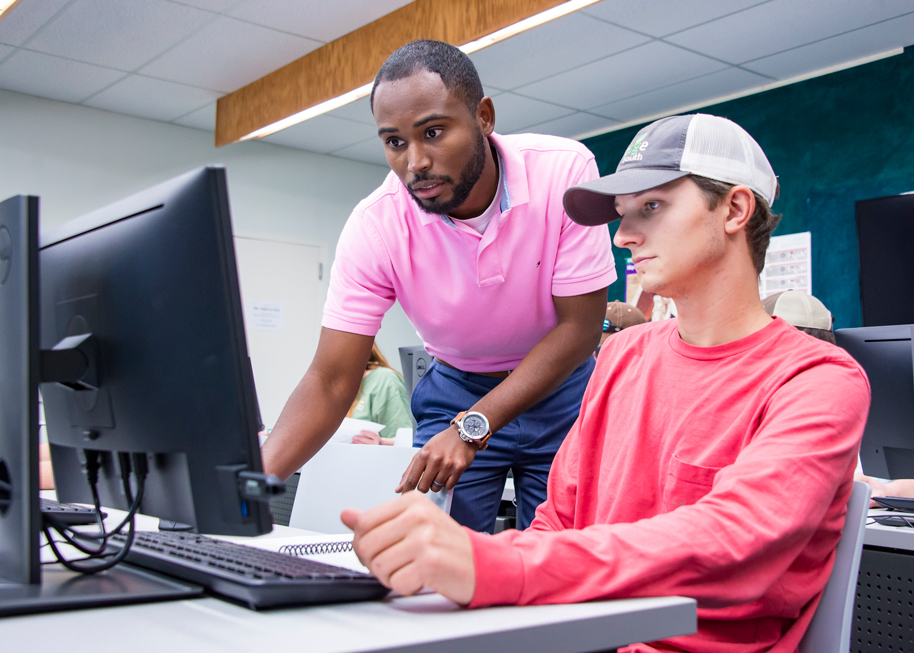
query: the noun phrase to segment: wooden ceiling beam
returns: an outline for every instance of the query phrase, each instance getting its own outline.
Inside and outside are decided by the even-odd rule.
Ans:
[[[0,2],[0,20],[6,17],[22,0],[14,0],[11,2],[8,0]]]
[[[237,142],[254,131],[371,82],[377,71],[389,55],[400,46],[417,39],[434,39],[460,46],[483,37],[561,4],[566,0],[416,0],[411,3],[322,47],[242,88],[219,99],[217,103],[215,141],[217,147]]]

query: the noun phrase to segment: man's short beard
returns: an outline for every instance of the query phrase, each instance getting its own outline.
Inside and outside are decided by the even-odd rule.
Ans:
[[[429,214],[446,215],[457,209],[466,201],[482,174],[486,163],[486,149],[488,142],[481,130],[477,129],[478,138],[472,157],[463,170],[459,181],[454,187],[452,198],[445,202],[440,202],[434,199],[427,200],[419,199],[407,185],[407,190],[421,210]],[[416,175],[410,183],[414,184],[423,181],[441,181],[447,183],[453,183],[453,179],[448,176]]]

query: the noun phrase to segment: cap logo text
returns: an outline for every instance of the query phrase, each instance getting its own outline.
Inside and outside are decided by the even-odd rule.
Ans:
[[[634,161],[640,161],[643,157],[641,152],[648,147],[649,143],[644,140],[646,134],[641,134],[633,141],[623,157],[621,163],[624,163]]]

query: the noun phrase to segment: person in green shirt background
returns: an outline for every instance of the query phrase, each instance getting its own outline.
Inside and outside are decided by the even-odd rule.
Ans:
[[[405,386],[402,376],[392,367],[374,342],[358,393],[348,413],[349,417],[368,420],[386,425],[380,433],[364,430],[360,434],[353,437],[353,444],[375,444],[392,445],[398,428],[413,428],[412,419]]]

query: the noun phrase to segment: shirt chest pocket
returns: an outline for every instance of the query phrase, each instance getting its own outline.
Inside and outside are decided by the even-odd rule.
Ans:
[[[720,468],[716,467],[710,467],[684,462],[674,455],[670,461],[663,489],[662,509],[664,513],[672,511],[681,506],[693,504],[710,492],[714,479]]]

